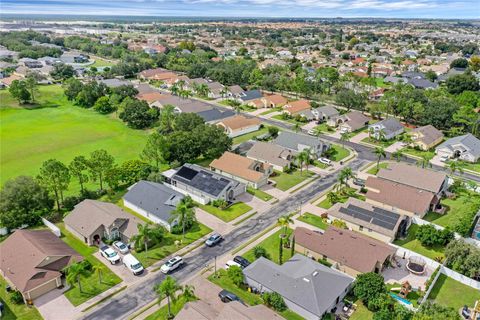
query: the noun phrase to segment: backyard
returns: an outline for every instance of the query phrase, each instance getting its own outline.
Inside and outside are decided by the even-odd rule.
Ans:
[[[323,218],[317,215],[312,214],[312,213],[307,212],[302,214],[296,219],[298,220],[306,223],[319,228],[323,230],[325,230],[328,228],[329,224],[325,222]]]
[[[256,246],[262,247],[265,249],[269,257],[269,259],[278,264],[279,262],[279,250],[280,236],[283,232],[283,228],[282,228],[261,242]],[[254,253],[254,248],[241,255],[251,262],[256,260]],[[283,261],[288,261],[291,257],[291,248],[283,248]],[[292,229],[287,229],[287,236],[283,241],[289,241],[289,237],[293,231]]]
[[[415,236],[418,229],[418,224],[412,224],[408,231],[407,237],[404,239],[398,239],[394,241],[394,244],[398,245],[418,253],[432,259],[440,258],[444,259],[444,252],[445,248],[442,246],[427,247],[422,245],[419,240],[417,240]]]
[[[2,313],[1,319],[4,320],[27,319],[30,320],[38,320],[43,319],[38,311],[34,306],[30,307],[24,304],[17,304],[13,303],[10,299],[11,294],[9,294],[6,290],[7,283],[4,278],[0,276],[0,302],[3,302],[5,308]]]
[[[259,130],[248,133],[237,137],[233,138],[233,145],[237,145],[255,138],[255,137],[268,133],[268,127],[264,127],[260,129]]]
[[[270,179],[276,181],[276,188],[281,189],[279,190],[285,191],[313,176],[314,176],[314,172],[303,170],[303,173],[299,170],[295,170],[294,172],[288,173],[283,172],[275,171],[275,175],[270,177]]]
[[[99,57],[93,57],[94,62],[91,66],[90,64],[89,67],[94,67],[99,68],[106,67],[110,67],[116,64],[115,63],[115,62],[110,61]]]
[[[131,129],[117,119],[75,106],[66,99],[60,86],[54,85],[39,86],[37,96],[38,103],[33,106],[19,107],[17,101],[12,99],[7,90],[0,91],[0,138],[2,145],[0,152],[0,164],[2,171],[0,183],[19,175],[36,175],[42,163],[50,158],[54,158],[67,164],[77,155],[89,156],[90,152],[99,149],[104,149],[114,156],[117,163],[138,157],[146,142],[148,132]],[[77,193],[80,189],[77,181],[74,178],[66,195]],[[93,184],[89,182],[86,186],[93,188]]]
[[[238,202],[225,209],[218,208],[210,204],[208,205],[199,205],[199,208],[217,217],[226,222],[231,221],[253,209],[252,207],[242,202]]]
[[[448,306],[458,310],[465,305],[473,308],[475,301],[480,300],[480,291],[459,282],[443,274],[439,276],[439,277],[429,296],[429,299],[434,300],[438,303],[442,305]]]

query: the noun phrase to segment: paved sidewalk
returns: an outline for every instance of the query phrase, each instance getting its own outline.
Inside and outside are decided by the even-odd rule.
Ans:
[[[267,108],[261,108],[256,110],[255,110],[251,112],[249,112],[250,115],[259,116],[260,116],[260,114],[264,112],[270,110]]]

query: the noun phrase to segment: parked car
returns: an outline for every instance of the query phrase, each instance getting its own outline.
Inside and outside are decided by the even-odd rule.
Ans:
[[[365,180],[358,178],[354,178],[353,180],[353,184],[361,187],[365,187]]]
[[[172,272],[184,264],[183,258],[179,256],[175,256],[177,257],[172,258],[165,263],[165,264],[161,266],[161,272],[165,274]]]
[[[121,260],[120,255],[119,257],[118,253],[108,246],[105,245],[100,248],[101,255],[109,261],[110,261],[111,264],[115,264]]]
[[[217,244],[223,240],[221,239],[223,239],[221,235],[217,233],[215,233],[209,237],[205,242],[206,245],[210,247],[212,247],[216,245]]]
[[[123,263],[126,268],[131,271],[134,275],[138,275],[143,273],[144,271],[144,269],[141,263],[131,254],[126,254],[123,258]]]
[[[227,303],[233,301],[240,301],[239,297],[232,293],[226,290],[221,290],[218,295],[221,301],[225,303]]]
[[[449,160],[449,156],[445,155],[442,156],[441,155],[439,160],[442,162],[447,162]]]
[[[233,261],[237,263],[243,268],[245,268],[250,265],[250,262],[245,258],[241,256],[235,256],[233,260]]]
[[[326,158],[322,158],[324,157],[318,159],[319,162],[327,165],[331,165],[332,163],[332,161]]]
[[[225,270],[226,268],[227,270],[232,266],[237,266],[241,268],[241,265],[238,263],[232,260],[231,260],[227,261],[227,262],[225,266]]]
[[[310,135],[316,136],[316,130],[315,129],[311,129],[306,132]]]
[[[114,248],[118,250],[120,253],[125,254],[129,252],[129,249],[127,245],[120,241],[115,241],[113,244]]]

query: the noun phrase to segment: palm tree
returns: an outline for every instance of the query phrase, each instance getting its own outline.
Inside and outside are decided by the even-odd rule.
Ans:
[[[403,155],[402,151],[399,149],[397,150],[396,151],[392,153],[392,157],[396,159],[397,162],[399,162]]]
[[[102,273],[106,271],[106,267],[102,264],[96,264],[92,266],[92,268],[93,272],[98,275],[99,279],[99,282],[101,285],[102,281]]]
[[[210,94],[210,89],[207,84],[203,83],[199,85],[198,85],[196,89],[197,94],[203,97],[208,97],[209,92]]]
[[[290,223],[293,223],[293,221],[291,217],[291,214],[287,215],[285,215],[278,218],[278,222],[281,227],[282,227],[283,231],[281,236],[284,237],[286,236],[288,225],[289,227]]]
[[[178,219],[178,223],[182,226],[182,238],[186,237],[185,236],[185,230],[187,223],[191,221],[195,221],[195,212],[193,208],[193,200],[188,196],[184,198],[178,203],[174,213],[171,218],[171,220],[174,220]]]
[[[173,316],[171,312],[171,301],[175,303],[176,299],[177,299],[176,294],[177,291],[182,289],[182,287],[177,283],[176,279],[170,276],[167,276],[162,282],[156,285],[155,285],[154,289],[155,291],[159,297],[159,303],[163,298],[167,298],[168,312],[168,316],[169,320]]]
[[[463,174],[463,169],[459,164],[457,161],[452,161],[448,163],[448,168],[452,175],[456,172],[458,171],[459,173]]]
[[[175,112],[175,108],[173,105],[167,104],[161,109],[160,113],[160,117],[161,129],[165,132],[163,133],[168,133],[172,132],[174,128]]]
[[[421,156],[421,160],[419,160],[419,162],[422,168],[424,168],[429,165],[430,165],[431,156],[425,154]]]
[[[339,197],[337,193],[333,192],[329,192],[327,195],[327,199],[332,205],[335,204],[339,201]]]
[[[195,293],[194,295],[195,287],[192,285],[185,285],[184,287],[183,285],[182,296],[188,301],[195,299]]]
[[[228,93],[228,89],[225,87],[224,86],[220,92],[221,97],[224,98]]]
[[[321,138],[320,137],[323,133],[323,131],[321,127],[319,126],[316,127],[312,130],[314,130],[314,134],[317,138]]]
[[[181,89],[178,84],[178,83],[179,82],[175,83],[171,86],[170,90],[172,95],[179,95],[179,93],[181,90]]]
[[[79,290],[81,293],[83,292],[81,284],[81,278],[86,277],[89,273],[84,264],[82,263],[75,262],[63,270],[66,272],[66,282],[73,286],[76,282],[78,285]]]
[[[303,169],[303,165],[306,160],[307,155],[306,154],[304,151],[301,151],[301,152],[297,154],[295,158],[298,165],[299,165],[300,169],[300,173],[302,174]]]
[[[186,99],[192,96],[192,92],[189,90],[180,90],[178,95],[183,99]]]
[[[338,177],[340,184],[343,184],[349,187],[348,181],[349,179],[354,177],[355,175],[350,167],[345,167],[345,168],[341,170]]]
[[[296,122],[293,127],[293,130],[297,133],[300,129],[300,124],[297,122]]]
[[[381,158],[385,158],[386,157],[386,153],[383,147],[376,147],[374,151],[374,153],[377,157],[377,172],[379,169],[379,165]]]
[[[342,147],[345,148],[345,142],[348,142],[350,139],[350,134],[347,132],[342,132],[340,138],[341,143],[342,141]]]
[[[152,228],[151,227],[151,223],[141,224],[139,223],[137,226],[138,230],[137,234],[133,236],[132,240],[133,240],[135,244],[135,248],[139,249],[143,245],[145,252],[148,252],[148,243],[152,240],[154,236],[154,232]]]
[[[185,80],[180,80],[175,83],[179,88],[181,90],[183,90],[185,86],[186,83]]]
[[[241,110],[241,103],[238,101],[233,99],[229,99],[227,103],[234,109],[237,114],[239,114]]]

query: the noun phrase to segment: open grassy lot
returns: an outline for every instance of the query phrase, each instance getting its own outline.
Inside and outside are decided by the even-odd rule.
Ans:
[[[476,300],[480,300],[480,291],[473,288],[465,285],[443,274],[441,274],[438,279],[428,298],[434,300],[439,304],[451,307],[458,311],[461,308],[465,305],[472,307],[474,306]]]
[[[71,303],[75,306],[79,305],[116,285],[122,281],[119,277],[114,274],[108,267],[105,267],[105,271],[102,272],[102,281],[100,284],[98,276],[93,273],[81,279],[82,291],[81,293],[76,283],[69,290],[65,292],[65,295]],[[102,265],[104,264],[92,255],[98,250],[97,248],[88,246],[82,242],[65,229],[63,223],[57,224],[57,226],[61,229],[62,235],[61,239],[71,247],[81,254],[81,255],[93,265]]]
[[[252,207],[242,202],[238,202],[234,204],[223,210],[212,205],[198,205],[201,209],[211,214],[216,216],[225,222],[229,222],[253,209]]]
[[[104,149],[114,156],[117,163],[137,158],[147,141],[147,131],[132,130],[120,121],[111,117],[99,114],[92,110],[88,110],[77,107],[67,100],[60,86],[54,85],[39,86],[38,105],[29,107],[19,107],[17,102],[13,100],[8,92],[4,90],[0,91],[0,164],[2,171],[0,183],[19,175],[36,175],[42,163],[51,158],[55,158],[67,164],[77,155],[89,156],[90,152],[99,149]],[[77,193],[79,189],[77,182],[73,178],[67,194]]]
[[[275,171],[276,175],[269,178],[276,182],[276,187],[281,190],[285,191],[289,189],[314,175],[314,173],[305,171],[304,169],[301,173],[299,169],[294,171],[290,173]]]
[[[283,228],[282,228],[261,242],[257,246],[263,247],[267,252],[270,259],[274,262],[278,264],[279,262],[279,250],[280,236],[283,232]],[[254,251],[252,247],[252,249],[241,255],[251,262],[255,261],[256,259],[254,255]],[[290,248],[283,248],[283,261],[288,261],[291,257],[291,252]],[[287,236],[284,240],[284,242],[288,240],[290,236],[293,231],[292,229],[287,229]]]
[[[339,145],[333,144],[332,144],[331,148],[333,148],[336,152],[332,155],[331,160],[336,161],[340,161],[346,158],[350,155],[350,151],[347,149]]]
[[[418,225],[412,224],[409,229],[406,239],[399,239],[394,241],[394,244],[398,245],[418,253],[432,259],[439,257],[444,258],[444,252],[445,248],[443,246],[427,247],[423,246],[420,241],[415,238],[416,231],[418,230]]]
[[[306,212],[308,213],[303,213],[297,220],[304,222],[319,228],[323,230],[325,230],[329,227],[328,223],[324,222],[322,217],[313,214]]]
[[[388,168],[388,163],[386,162],[380,162],[379,167],[379,169],[377,169],[377,165],[376,164],[370,168],[367,172],[368,173],[374,175],[376,175],[380,169],[384,168],[382,169]]]
[[[24,304],[14,304],[10,299],[11,294],[8,293],[5,288],[8,285],[4,278],[0,276],[0,302],[2,302],[4,306],[4,310],[1,317],[2,320],[28,319],[29,320],[38,320],[43,319],[37,309],[33,306],[30,307]]]
[[[268,201],[272,199],[274,197],[269,194],[259,189],[255,189],[251,187],[247,187],[247,192],[264,201]]]
[[[212,230],[206,226],[202,224],[197,222],[185,233],[185,237],[182,241],[182,235],[180,234],[178,235],[169,233],[165,233],[164,237],[161,242],[150,248],[148,248],[148,251],[134,252],[134,256],[141,262],[144,267],[148,267],[160,260],[168,256],[191,243],[197,240],[210,233]],[[178,246],[176,243],[177,240]]]

